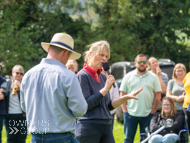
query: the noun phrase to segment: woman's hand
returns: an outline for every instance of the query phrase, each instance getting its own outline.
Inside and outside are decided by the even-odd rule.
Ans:
[[[131,99],[135,99],[138,100],[138,97],[135,96],[144,89],[143,88],[142,86],[141,88],[136,91],[133,93],[124,95],[123,98],[126,98],[127,100]]]
[[[115,84],[115,77],[114,79],[113,75],[109,75],[107,78],[106,83],[104,87],[109,91],[111,88],[113,84],[114,82]]]
[[[138,97],[135,96],[144,89],[143,88],[142,86],[141,88],[134,92],[130,94],[124,94],[124,92],[121,93],[120,98],[113,100],[112,101],[112,105],[115,109],[116,108],[122,104],[125,104],[121,106],[123,107],[122,108],[125,112],[126,114],[127,110],[126,105],[126,101],[132,99],[138,100]]]
[[[115,84],[115,77],[114,79],[113,75],[109,75],[107,78],[104,88],[101,89],[100,92],[103,96],[105,96],[109,90],[110,90],[113,84],[114,82]]]

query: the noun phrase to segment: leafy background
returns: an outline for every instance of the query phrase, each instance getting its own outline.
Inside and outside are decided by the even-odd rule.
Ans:
[[[190,45],[189,39],[190,31],[189,27],[190,25],[190,0],[184,0],[177,1],[169,0],[137,0],[133,1],[129,0],[75,0],[11,0],[1,0],[0,5],[0,63],[3,67],[0,75],[10,75],[12,67],[17,64],[23,65],[26,71],[40,62],[41,58],[46,57],[46,52],[41,47],[41,42],[50,42],[53,35],[58,32],[65,32],[71,35],[75,41],[75,49],[77,52],[84,53],[87,49],[87,45],[99,40],[107,40],[111,46],[111,59],[109,60],[110,64],[120,61],[134,61],[135,56],[140,53],[147,55],[148,57],[153,56],[157,58],[167,58],[172,60],[176,63],[182,63],[186,65],[188,72],[189,68],[190,52],[189,53]],[[83,58],[81,58],[77,61],[79,64],[79,69],[82,68],[83,63]]]

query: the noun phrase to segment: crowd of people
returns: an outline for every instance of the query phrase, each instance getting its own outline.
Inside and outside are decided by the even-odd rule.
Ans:
[[[173,71],[173,77],[169,82],[167,74],[162,72],[159,66],[157,59],[154,57],[147,58],[144,54],[140,54],[135,57],[135,65],[136,69],[126,74],[123,79],[120,88],[115,83],[115,79],[113,75],[109,75],[103,68],[103,64],[109,60],[110,56],[110,46],[108,42],[103,40],[95,42],[89,45],[89,49],[84,54],[84,64],[82,69],[78,71],[78,65],[76,60],[80,58],[81,54],[74,51],[74,41],[72,37],[65,33],[56,33],[49,43],[41,42],[42,47],[47,53],[47,57],[42,59],[40,63],[32,68],[24,74],[24,68],[20,65],[15,65],[12,69],[12,77],[7,80],[0,76],[0,133],[4,122],[7,134],[7,143],[25,143],[28,132],[32,135],[31,139],[31,143],[64,143],[68,142],[73,143],[115,143],[113,132],[113,127],[115,110],[118,106],[122,107],[124,118],[124,132],[125,136],[124,143],[133,143],[138,124],[140,128],[140,133],[145,133],[145,128],[149,126],[152,132],[163,126],[167,119],[171,119],[174,125],[151,137],[148,143],[167,142],[175,143],[179,139],[178,132],[184,123],[183,116],[190,127],[190,108],[189,104],[190,100],[190,73],[186,74],[186,69],[184,65],[180,63],[176,64]]]

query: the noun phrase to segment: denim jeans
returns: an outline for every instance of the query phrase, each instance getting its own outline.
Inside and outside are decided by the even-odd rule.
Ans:
[[[134,141],[134,136],[135,136],[138,124],[139,124],[140,128],[140,133],[145,133],[145,128],[149,126],[151,118],[152,118],[153,114],[150,114],[146,117],[137,117],[129,115],[128,111],[127,113],[124,113],[124,130],[125,136],[124,143],[133,143]]]
[[[26,118],[22,116],[24,115],[22,114],[9,114],[9,116],[5,118],[5,124],[7,136],[7,143],[25,143],[25,142],[27,135],[27,127]]]
[[[177,143],[175,142],[179,140],[179,136],[177,134],[173,133],[169,133],[163,136],[158,134],[153,135],[148,142],[149,143]]]
[[[79,143],[76,139],[74,134],[70,133],[48,133],[46,134],[32,134],[31,143]]]
[[[4,116],[1,116],[0,114],[0,143],[2,143],[1,138],[2,138],[2,134],[1,131],[2,133],[3,124]]]

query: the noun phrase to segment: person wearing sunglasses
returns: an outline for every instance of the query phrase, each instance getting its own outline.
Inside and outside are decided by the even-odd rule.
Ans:
[[[25,143],[25,142],[27,135],[27,130],[26,117],[24,112],[22,111],[20,101],[20,92],[21,80],[23,76],[24,72],[24,68],[20,65],[15,65],[12,69],[12,78],[7,81],[6,90],[6,109],[7,115],[5,119],[5,124],[7,136],[7,142],[10,143]]]
[[[120,88],[120,95],[121,97],[127,94],[133,93],[135,91],[140,87],[143,87],[143,90],[136,96],[140,99],[138,100],[128,100],[123,105],[122,103],[122,108],[124,115],[124,128],[125,136],[124,143],[133,143],[138,124],[139,124],[140,128],[140,133],[144,133],[145,132],[145,128],[149,125],[150,121],[158,106],[161,98],[161,88],[159,80],[157,76],[153,73],[149,71],[147,71],[147,57],[142,54],[138,54],[135,59],[135,63],[136,69],[126,74],[123,79]]]
[[[148,68],[149,70],[157,75],[161,85],[162,91],[161,95],[161,99],[166,96],[166,92],[168,81],[168,75],[166,73],[162,72],[159,66],[157,59],[154,57],[150,57],[148,60]],[[160,112],[161,108],[161,101],[157,109],[157,112]]]
[[[159,128],[163,126],[167,119],[170,119],[173,124],[171,127],[168,127],[164,129],[157,134],[153,135],[150,139],[148,143],[175,143],[179,140],[179,136],[178,134],[181,128],[182,130],[184,123],[183,115],[182,114],[177,112],[173,99],[169,97],[165,97],[162,99],[161,108],[161,113],[156,113],[152,118],[150,124],[150,130],[152,133],[159,129]]]

